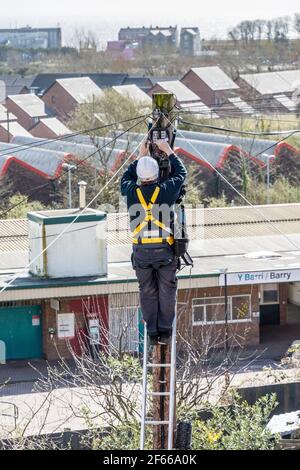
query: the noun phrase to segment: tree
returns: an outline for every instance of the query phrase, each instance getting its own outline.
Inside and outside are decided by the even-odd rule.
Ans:
[[[300,13],[295,13],[294,18],[294,28],[297,33],[300,34]]]
[[[207,421],[196,419],[193,428],[193,449],[204,450],[270,450],[275,449],[277,440],[266,427],[270,415],[277,405],[276,399],[276,395],[267,395],[257,400],[254,405],[250,405],[241,399],[237,393],[233,393],[231,399],[229,406],[212,406],[208,404],[207,409],[211,416]]]
[[[122,96],[113,90],[105,90],[104,97],[86,104],[77,106],[68,124],[69,128],[75,131],[86,129],[94,129],[89,134],[90,144],[94,146],[95,150],[95,155],[88,161],[95,169],[93,178],[88,181],[93,181],[92,190],[98,192],[101,187],[106,187],[96,203],[102,205],[107,203],[117,209],[119,201],[119,181],[120,175],[107,185],[109,180],[122,162],[117,163],[117,157],[124,151],[123,158],[126,159],[133,152],[137,154],[136,144],[131,144],[129,134],[121,135],[127,129],[133,126],[132,132],[141,132],[144,134],[147,130],[146,121],[142,116],[150,114],[150,107]],[[94,128],[105,126],[109,123],[112,123],[134,118],[137,118],[127,123],[113,125],[102,129],[97,129]],[[119,140],[123,141],[119,145]],[[101,149],[104,144],[105,148]]]

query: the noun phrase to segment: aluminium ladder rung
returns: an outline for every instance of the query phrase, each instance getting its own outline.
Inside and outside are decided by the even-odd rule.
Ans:
[[[151,420],[147,420],[146,419],[145,424],[160,425],[164,425],[169,424],[169,421],[159,421]]]
[[[149,363],[148,362],[147,367],[171,367],[171,364],[169,363],[163,364],[159,364]]]
[[[174,400],[175,396],[176,359],[176,328],[177,312],[175,309],[175,315],[172,327],[172,337],[170,347],[170,363],[151,363],[152,358],[148,358],[149,351],[147,345],[148,342],[146,322],[144,325],[144,343],[143,366],[142,404],[141,417],[141,425],[140,448],[142,450],[144,449],[145,441],[145,429],[146,425],[160,426],[161,425],[167,426],[167,449],[169,450],[173,449],[174,414],[175,408],[175,404]],[[168,392],[147,392],[147,385],[148,369],[154,368],[163,368],[165,373],[167,367],[170,371],[170,388]],[[161,419],[152,419],[155,417],[147,416],[147,399],[154,396],[169,397],[168,410],[168,415],[160,416]],[[158,381],[159,384],[167,384],[166,377],[161,377]]]

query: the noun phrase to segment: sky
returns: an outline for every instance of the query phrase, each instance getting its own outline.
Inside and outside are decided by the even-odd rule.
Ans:
[[[211,0],[207,1],[195,0],[88,0],[81,1],[71,0],[53,0],[46,2],[39,0],[13,0],[9,2],[5,0],[0,0],[1,14],[0,27],[20,27],[29,24],[33,26],[55,26],[59,23],[63,29],[63,37],[69,36],[74,28],[84,27],[93,30],[98,30],[100,36],[106,39],[116,39],[117,31],[121,26],[148,25],[156,25],[165,26],[177,24],[179,26],[199,26],[203,37],[207,38],[224,34],[239,21],[243,19],[270,18],[278,16],[293,15],[296,11],[300,12],[300,0],[286,0],[279,2],[272,0],[253,0],[245,2],[238,0]]]
[[[286,0],[279,2],[272,0],[252,0],[244,3],[239,0],[211,0],[204,2],[200,0],[152,0],[148,1],[136,0],[86,0],[82,1],[66,0],[53,0],[46,2],[39,0],[13,0],[9,3],[5,0],[0,0],[3,5],[1,9],[1,17],[13,18],[17,16],[29,16],[27,12],[34,12],[33,17],[48,16],[56,18],[68,16],[87,17],[95,17],[111,19],[128,19],[137,20],[151,18],[158,18],[162,21],[171,21],[174,17],[178,19],[185,18],[192,21],[197,17],[212,18],[216,16],[225,18],[229,20],[232,16],[246,17],[250,18],[283,15],[287,15],[300,10],[299,0]]]

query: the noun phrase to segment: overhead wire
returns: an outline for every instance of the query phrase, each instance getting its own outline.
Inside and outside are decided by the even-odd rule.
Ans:
[[[189,141],[189,145],[193,148],[197,155],[199,155],[212,169],[223,181],[233,189],[236,194],[240,197],[253,209],[258,213],[281,235],[295,248],[300,251],[300,248],[283,232],[256,206],[251,203],[246,196],[243,195],[222,173],[216,168],[202,155],[200,153],[193,144],[192,141]],[[188,142],[187,138],[182,134],[181,130],[177,129],[177,133],[179,133],[186,142]],[[271,147],[267,147],[269,148],[265,150],[256,155],[256,157],[261,153],[263,153]],[[167,120],[169,120],[167,116],[164,115]],[[288,136],[281,140],[284,140],[290,136]],[[277,142],[271,146],[277,145]]]
[[[7,214],[12,210],[24,203],[28,202],[28,197],[34,196],[37,192],[46,187],[52,184],[70,172],[71,168],[64,170],[61,174],[54,178],[50,179],[44,184],[33,188],[28,192],[27,196],[17,203],[11,206],[0,214],[0,218]],[[143,118],[137,123],[136,123],[118,135],[111,139],[93,152],[84,158],[80,159],[80,160],[76,165],[77,167],[83,164],[89,159],[117,140],[122,136],[138,125],[145,121],[145,118]]]
[[[178,112],[179,115],[186,115],[197,116],[211,120],[235,119],[243,118],[251,120],[260,121],[277,122],[288,123],[299,124],[300,120],[296,120],[286,119],[279,119],[278,114],[273,114],[257,115],[243,112],[242,110],[234,109],[229,109],[225,108],[218,116],[214,117],[212,116],[213,112],[212,113],[205,111],[188,111],[184,109],[179,109]]]
[[[98,131],[106,128],[140,119],[150,117],[152,114],[146,114],[120,121],[113,122],[105,125],[74,132],[74,133],[65,134],[52,139],[49,138],[40,140],[37,142],[33,142],[30,144],[20,144],[16,145],[12,143],[11,145],[14,145],[14,147],[8,147],[5,149],[0,150],[0,156],[11,156],[13,151],[17,151],[19,152],[29,150],[32,148],[38,148],[53,142],[60,141],[64,141],[67,139],[74,137],[91,132]],[[76,142],[71,142],[75,145],[90,145]]]
[[[227,132],[248,135],[253,136],[272,136],[289,134],[290,133],[292,137],[292,135],[300,132],[300,129],[291,129],[279,131],[270,131],[266,132],[258,131],[247,131],[228,128],[206,124],[199,123],[195,123],[179,118],[179,122],[183,123],[184,124],[196,127],[209,129],[216,130],[223,132]]]
[[[22,273],[26,273],[30,266],[46,252],[49,248],[55,244],[64,233],[68,231],[68,230],[78,219],[91,205],[100,195],[108,186],[111,182],[130,160],[140,146],[143,140],[142,140],[130,154],[123,163],[107,182],[97,193],[89,202],[83,209],[79,210],[78,214],[74,218],[69,224],[65,226],[63,230],[59,233],[57,237],[53,240],[37,255],[28,263],[22,271],[17,273],[10,281],[6,283],[0,291],[0,296]],[[149,135],[150,129],[144,136],[145,137]]]

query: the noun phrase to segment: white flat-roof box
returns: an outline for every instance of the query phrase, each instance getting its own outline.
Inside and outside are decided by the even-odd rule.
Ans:
[[[29,236],[29,258],[31,263],[30,270],[31,274],[46,278],[71,278],[103,276],[107,274],[107,260],[106,227],[107,220],[106,213],[91,209],[86,210],[82,213],[77,209],[28,212]]]

